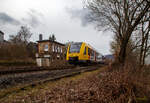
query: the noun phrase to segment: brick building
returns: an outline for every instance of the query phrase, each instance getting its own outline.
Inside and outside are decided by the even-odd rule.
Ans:
[[[4,42],[4,34],[1,30],[0,33],[0,42]]]
[[[37,52],[36,57],[37,65],[40,66],[50,66],[52,62],[58,61],[62,61],[65,60],[65,45],[56,41],[48,40],[42,40],[41,34],[40,36],[40,40],[36,42],[38,42],[38,54]]]

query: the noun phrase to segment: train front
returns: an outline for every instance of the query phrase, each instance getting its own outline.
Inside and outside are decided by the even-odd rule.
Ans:
[[[79,62],[80,55],[81,55],[80,51],[82,44],[82,42],[78,42],[76,43],[72,43],[68,45],[67,51],[66,60],[71,64],[75,64]]]

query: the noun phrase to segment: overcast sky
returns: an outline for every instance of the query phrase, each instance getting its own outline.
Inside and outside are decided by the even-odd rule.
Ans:
[[[39,39],[38,37],[40,33],[42,33],[44,39],[48,39],[49,35],[53,33],[54,33],[58,42],[64,43],[69,41],[73,41],[78,42],[83,41],[90,44],[91,45],[96,49],[103,54],[109,54],[110,52],[110,46],[109,46],[112,39],[112,34],[111,32],[107,32],[97,31],[94,26],[95,25],[90,24],[86,18],[87,16],[87,12],[84,8],[83,10],[83,5],[82,0],[0,0],[0,30],[2,30],[5,34],[5,39],[7,40],[10,34],[11,35],[15,35],[20,28],[21,25],[24,25],[29,26],[33,35],[31,39],[32,41],[36,41]]]

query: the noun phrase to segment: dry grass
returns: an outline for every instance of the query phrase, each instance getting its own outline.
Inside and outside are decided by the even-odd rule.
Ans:
[[[148,82],[149,82],[149,75],[145,76],[143,70],[138,70],[140,69],[135,70],[135,68],[130,65],[126,65],[124,68],[120,67],[117,68],[119,69],[108,71],[110,70],[101,73],[97,76],[93,75],[76,82],[70,82],[62,86],[60,85],[56,86],[54,89],[49,92],[48,93],[46,100],[47,101],[55,103],[101,103],[135,103],[139,101],[140,100],[149,102],[148,99],[150,98],[149,96],[150,90]]]
[[[73,76],[75,77],[64,78],[57,81],[54,81],[42,84],[33,88],[31,87],[25,88],[25,90],[21,91],[16,92],[18,93],[13,93],[6,97],[0,100],[0,103],[35,103],[33,102],[39,103],[43,103],[43,102],[47,96],[47,92],[48,93],[56,87],[58,87],[59,84],[60,86],[60,88],[70,82],[75,82],[82,79],[82,78],[86,78],[90,75],[94,75],[98,73],[96,72],[100,72],[96,70],[97,71],[82,73],[81,75]],[[5,90],[8,91],[10,90]],[[16,89],[15,87],[14,89]]]
[[[114,67],[110,67],[106,70],[102,72],[94,73],[79,79],[73,80],[73,79],[66,82],[64,81],[60,83],[56,83],[55,85],[46,85],[46,87],[37,89],[37,92],[31,90],[31,92],[19,95],[14,95],[16,96],[12,98],[14,99],[7,99],[11,101],[3,101],[3,103],[140,103],[139,101],[147,103],[149,103],[150,97],[150,74],[148,72],[150,68],[149,67],[141,69],[138,69],[138,67],[128,64],[123,67],[119,66],[115,66],[115,70]]]

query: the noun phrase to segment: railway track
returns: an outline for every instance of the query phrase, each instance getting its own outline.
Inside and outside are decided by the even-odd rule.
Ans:
[[[50,70],[54,70],[58,69],[56,70],[64,69],[73,68],[76,66],[71,66],[57,67],[58,68],[54,67],[49,67],[51,68],[47,67],[40,67],[35,66],[31,67],[14,67],[5,69],[1,68],[0,69],[0,76],[3,75],[12,74],[19,73],[23,73],[28,72],[26,73],[31,72],[33,72],[38,71],[36,72],[40,71]]]
[[[79,67],[80,66],[73,68],[69,69],[65,69],[59,70],[61,69],[51,70],[36,71],[30,72],[25,72],[9,74],[1,75],[0,78],[0,90],[11,88],[17,86],[19,86],[20,87],[20,90],[24,90],[24,88],[29,87],[33,87],[37,85],[51,81],[57,80],[62,78],[76,75],[84,72],[91,71],[95,70],[101,67],[101,65],[95,65],[97,66],[93,66]],[[4,97],[9,94],[11,93],[7,92],[6,94],[2,95],[0,95],[0,99]],[[16,92],[18,89],[14,91],[10,91],[12,92]]]

